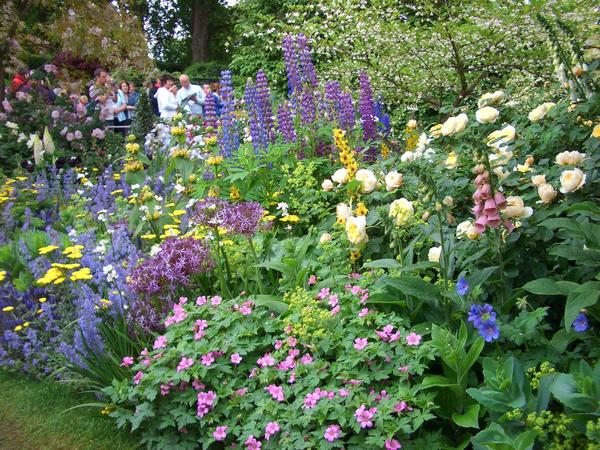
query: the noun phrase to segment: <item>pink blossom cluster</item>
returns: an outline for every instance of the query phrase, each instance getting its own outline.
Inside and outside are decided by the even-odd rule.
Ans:
[[[241,363],[241,362],[243,358],[237,353],[235,353],[231,355],[230,359],[231,363],[236,365]]]
[[[377,408],[373,407],[367,409],[364,404],[361,404],[359,408],[355,412],[355,417],[361,428],[369,428],[373,427],[373,422],[372,420],[377,412]]]
[[[215,401],[217,397],[214,391],[210,391],[206,392],[199,392],[197,396],[197,416],[201,417],[205,416],[213,408],[214,404],[213,402]]]
[[[197,297],[196,301],[196,305],[198,306],[202,306],[206,304],[210,301],[211,306],[218,306],[222,301],[222,297],[217,295],[216,296],[212,296],[210,299],[206,296],[201,296]]]
[[[472,211],[476,219],[474,224],[474,228],[478,234],[484,233],[487,225],[492,228],[497,228],[501,224],[501,220],[499,212],[507,206],[506,200],[503,194],[497,191],[492,196],[492,189],[490,184],[488,171],[484,171],[476,177],[475,182],[476,190],[472,197],[475,204]]]
[[[183,306],[187,301],[187,297],[180,297],[179,302],[173,305],[173,315],[168,317],[165,321],[165,326],[169,326],[175,323],[182,322],[188,316],[183,307]]]
[[[253,435],[250,435],[244,443],[246,446],[246,450],[260,450],[262,446],[261,442],[255,438],[254,437]]]
[[[277,366],[278,370],[283,371],[291,370],[295,368],[296,364],[295,358],[300,354],[300,350],[296,349],[290,349],[286,358],[280,362]]]
[[[237,304],[234,305],[234,310],[239,312],[243,315],[246,316],[251,314],[252,313],[252,309],[255,305],[254,301],[248,300],[241,305]]]
[[[215,361],[215,352],[210,352],[206,354],[201,356],[201,364],[207,367],[210,367]]]
[[[265,388],[265,391],[269,393],[272,397],[273,399],[279,401],[277,402],[281,402],[285,401],[284,393],[283,391],[283,387],[281,386],[271,384]]]
[[[362,305],[364,305],[369,297],[369,294],[368,289],[364,289],[357,285],[355,285],[347,284],[346,286],[345,284],[345,289],[350,291],[353,295],[359,298],[361,306]]]
[[[279,424],[276,422],[269,422],[266,427],[265,432],[265,439],[268,441],[272,435],[273,435],[277,433],[281,430]]]
[[[155,349],[166,348],[167,344],[167,340],[166,336],[162,335],[157,337],[153,345],[153,349]]]
[[[395,333],[393,332],[394,328],[393,325],[389,324],[384,326],[382,330],[376,330],[377,335],[382,341],[387,342],[394,342],[399,340],[401,336],[398,329]]]
[[[257,365],[261,368],[263,368],[267,367],[274,366],[276,363],[275,359],[272,357],[270,353],[267,353],[257,360]]]
[[[418,346],[422,338],[421,336],[413,332],[406,336],[406,339],[407,345],[412,346]]]
[[[322,288],[316,297],[321,300],[322,300],[328,297],[330,293],[330,288]]]
[[[194,360],[192,358],[182,357],[182,358],[179,363],[176,370],[178,373],[183,371],[190,367],[194,364]]]
[[[324,398],[332,399],[336,396],[334,391],[321,390],[320,388],[316,388],[313,392],[307,394],[304,399],[304,404],[303,409],[311,409],[315,408],[320,400]]]
[[[196,320],[193,330],[195,334],[194,335],[194,340],[199,340],[207,334],[204,330],[208,327],[208,323],[206,320],[198,319],[200,320]]]
[[[374,400],[374,401],[378,402],[382,400],[383,398],[387,399],[391,398],[386,390],[381,390],[379,394],[378,393]],[[371,389],[370,394],[370,395],[374,395],[375,393],[374,389]]]

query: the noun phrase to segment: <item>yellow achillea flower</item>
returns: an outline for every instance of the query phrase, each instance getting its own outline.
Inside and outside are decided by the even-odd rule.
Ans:
[[[288,215],[281,218],[280,217],[280,221],[285,222],[297,222],[301,219],[296,215]]]
[[[89,268],[81,268],[71,274],[70,278],[72,281],[83,280],[87,280],[92,279],[92,277],[91,272]]]
[[[52,263],[51,266],[55,268],[69,270],[78,268],[81,265],[78,263],[66,263],[68,264],[60,263]]]
[[[115,190],[110,193],[111,195],[115,195],[123,193],[123,189],[118,189],[116,190]]]
[[[44,255],[54,251],[55,250],[59,248],[58,246],[50,245],[48,246],[42,247],[38,250],[38,254],[40,255]]]
[[[141,236],[140,235],[141,239],[147,240],[151,240],[156,238],[156,234],[146,234]]]
[[[133,172],[142,171],[143,169],[143,165],[140,161],[134,160],[130,160],[126,162],[125,163],[123,167],[125,172]]]
[[[184,148],[173,148],[171,152],[171,156],[174,158],[189,159],[190,155],[190,151]]]
[[[84,246],[82,245],[73,245],[75,246],[70,246],[64,249],[63,254],[67,256],[67,258],[74,259],[78,259],[82,257],[83,256],[81,252],[82,249],[83,251]]]
[[[44,275],[43,277],[37,280],[37,285],[45,285],[53,283],[58,284],[62,283],[65,279],[65,275],[63,271],[56,267],[51,267]]]
[[[179,210],[175,210],[172,212],[172,216],[181,216],[186,214],[186,212],[185,210],[177,209]]]
[[[172,127],[171,129],[171,133],[173,136],[177,136],[185,134],[186,131],[184,127],[176,126],[178,127]]]
[[[381,148],[381,155],[384,160],[388,158],[389,154],[389,147],[384,143],[382,143]]]
[[[6,277],[7,272],[3,270],[1,271],[0,272],[0,282],[4,280]]]
[[[14,329],[15,332],[21,331],[23,327],[21,325],[17,325]]]
[[[41,303],[43,303],[47,301],[47,298],[45,297],[41,297],[43,298],[40,298],[37,300]]]
[[[205,139],[205,143],[208,145],[213,145],[217,143],[217,138],[216,134]]]
[[[276,219],[276,216],[272,215],[266,215],[261,219],[264,221],[272,221]]]
[[[164,230],[174,229],[178,229],[178,226],[173,224],[165,224],[163,228],[164,228]]]
[[[120,181],[121,177],[122,176],[118,173],[114,173],[116,174],[113,174],[113,180],[116,181]]]

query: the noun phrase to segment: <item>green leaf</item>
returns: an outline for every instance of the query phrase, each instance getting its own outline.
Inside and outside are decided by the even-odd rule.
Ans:
[[[432,375],[424,377],[418,389],[423,390],[428,389],[434,387],[458,387],[458,385],[447,377],[440,375]]]
[[[250,297],[254,300],[256,305],[264,306],[274,311],[279,314],[284,314],[288,309],[288,304],[281,300],[281,297],[273,295],[254,295]]]
[[[463,374],[467,374],[468,371],[477,360],[482,351],[484,347],[485,343],[484,339],[482,337],[478,337],[469,350],[464,360],[459,361],[460,366]]]
[[[465,428],[479,428],[478,418],[480,407],[479,403],[476,403],[469,406],[464,414],[452,413],[452,420],[459,426]]]
[[[528,282],[522,287],[527,291],[537,295],[563,295],[563,291],[557,286],[555,281],[551,279],[547,278],[541,278]]]
[[[568,295],[565,307],[564,320],[565,329],[568,331],[579,313],[581,309],[594,305],[595,305],[600,295],[600,281],[588,281],[574,290]]]
[[[406,275],[400,278],[386,278],[385,283],[405,294],[410,295],[423,300],[441,300],[441,295],[439,289],[435,286],[419,277]]]
[[[388,268],[386,269],[398,268],[402,266],[400,264],[397,260],[393,259],[380,259],[372,261],[371,261],[364,264],[363,267],[370,268]]]

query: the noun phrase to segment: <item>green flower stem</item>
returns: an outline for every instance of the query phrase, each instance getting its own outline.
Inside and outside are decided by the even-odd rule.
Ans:
[[[260,294],[264,294],[265,292],[261,277],[260,270],[258,266],[258,259],[253,242],[251,237],[247,237],[248,240],[251,252],[253,256],[255,265],[255,274],[257,283],[259,287],[259,290]]]

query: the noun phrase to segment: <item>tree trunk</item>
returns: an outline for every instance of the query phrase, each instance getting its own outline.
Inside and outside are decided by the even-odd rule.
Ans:
[[[192,5],[192,57],[192,62],[204,62],[208,60],[208,5],[206,0],[193,0]]]

